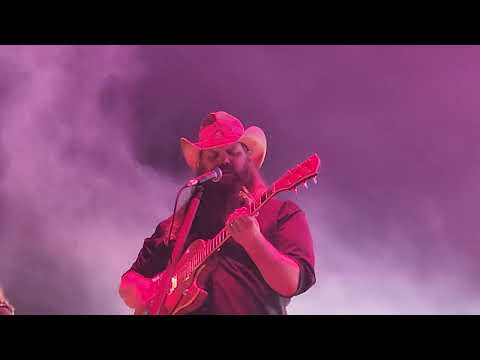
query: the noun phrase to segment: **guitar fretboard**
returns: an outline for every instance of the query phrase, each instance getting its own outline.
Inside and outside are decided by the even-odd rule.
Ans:
[[[211,240],[206,242],[206,246],[200,251],[192,255],[190,261],[186,263],[184,267],[180,269],[177,275],[182,279],[189,277],[201,265],[230,238],[230,237],[225,226]],[[272,186],[265,191],[256,199],[249,204],[249,214],[253,215],[259,211],[275,194],[275,182]]]

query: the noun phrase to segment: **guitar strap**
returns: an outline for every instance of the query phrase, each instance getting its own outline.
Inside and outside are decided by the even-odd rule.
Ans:
[[[195,218],[204,190],[203,186],[198,186],[189,202],[187,209],[183,218],[183,222],[178,232],[175,243],[174,249],[173,249],[170,261],[170,265],[175,265],[181,257],[183,253],[185,242],[190,232],[191,227]]]
[[[199,206],[204,190],[203,186],[197,186],[188,204],[183,216],[183,221],[178,231],[175,242],[174,248],[170,257],[170,261],[165,270],[164,276],[161,277],[159,287],[162,289],[168,289],[170,278],[176,264],[181,257],[186,239],[189,233]],[[160,309],[162,308],[167,295],[167,291],[163,291],[159,301],[160,305]],[[173,225],[175,227],[176,220]]]

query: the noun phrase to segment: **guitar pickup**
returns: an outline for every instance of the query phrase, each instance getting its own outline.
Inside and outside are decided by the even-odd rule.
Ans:
[[[171,278],[171,286],[169,292],[169,294],[170,296],[177,287],[177,276],[175,276]]]

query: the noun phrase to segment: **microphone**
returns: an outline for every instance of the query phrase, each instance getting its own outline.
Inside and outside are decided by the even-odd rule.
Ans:
[[[186,187],[190,187],[204,183],[211,180],[214,182],[219,182],[222,177],[222,173],[221,169],[217,167],[217,168],[192,179],[187,182]]]

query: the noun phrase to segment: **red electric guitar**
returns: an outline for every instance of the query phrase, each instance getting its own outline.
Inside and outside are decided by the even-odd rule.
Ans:
[[[135,309],[135,315],[178,315],[187,314],[199,308],[207,298],[208,294],[203,288],[209,274],[214,268],[215,256],[213,256],[229,238],[225,226],[214,238],[208,241],[198,239],[192,242],[180,259],[175,265],[171,265],[153,279],[156,286],[155,294],[145,307]],[[312,178],[315,183],[320,167],[320,159],[316,153],[306,160],[288,171],[257,198],[250,202],[249,211],[251,215],[256,215],[263,205],[280,192],[294,189],[302,183],[308,188],[306,181]]]

